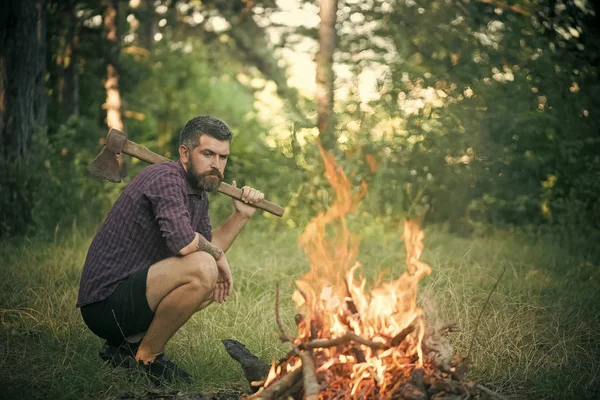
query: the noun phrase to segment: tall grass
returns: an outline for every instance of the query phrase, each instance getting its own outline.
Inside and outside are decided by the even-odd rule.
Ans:
[[[465,356],[471,342],[470,377],[514,397],[544,399],[579,399],[600,397],[600,270],[593,260],[577,254],[569,254],[549,238],[498,233],[492,237],[463,239],[432,228],[426,231],[424,260],[432,266],[434,272],[421,283],[420,300],[426,310],[428,320],[455,321],[462,330],[450,337],[455,350]],[[58,232],[53,240],[29,239],[0,244],[0,392],[2,398],[117,398],[124,392],[140,394],[152,386],[145,377],[105,366],[96,354],[102,342],[86,329],[75,306],[80,272],[93,232],[74,227],[67,232]],[[307,260],[296,245],[299,232],[292,230],[261,230],[248,227],[240,236],[228,254],[234,274],[235,293],[225,304],[212,306],[192,318],[176,335],[167,348],[167,353],[195,376],[197,383],[183,390],[214,391],[223,388],[246,388],[240,368],[227,355],[219,340],[227,338],[237,339],[266,361],[284,354],[289,349],[277,339],[274,317],[275,284],[281,282],[281,315],[289,332],[294,332],[293,280],[308,270]],[[382,273],[391,278],[404,271],[404,251],[399,231],[381,226],[364,227],[361,249],[362,274],[372,278]],[[505,267],[506,271],[484,311],[475,336],[475,322],[497,278]]]

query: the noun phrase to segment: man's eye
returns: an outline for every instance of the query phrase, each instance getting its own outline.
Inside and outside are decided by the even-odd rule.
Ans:
[[[220,156],[220,159],[225,160],[227,160],[228,156]]]

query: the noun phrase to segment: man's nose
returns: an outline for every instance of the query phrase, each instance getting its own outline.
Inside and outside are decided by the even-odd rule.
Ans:
[[[223,161],[217,156],[216,156],[211,159],[211,168],[221,169]]]

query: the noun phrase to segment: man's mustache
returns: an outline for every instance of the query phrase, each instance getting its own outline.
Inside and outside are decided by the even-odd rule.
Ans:
[[[225,179],[224,178],[222,174],[218,169],[214,168],[201,174],[201,177],[204,177],[212,175],[216,176],[221,180]]]

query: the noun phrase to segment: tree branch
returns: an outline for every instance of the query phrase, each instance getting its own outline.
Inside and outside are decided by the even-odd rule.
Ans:
[[[305,400],[317,400],[321,389],[316,376],[315,367],[315,363],[312,354],[311,350],[304,351],[296,348],[295,352],[300,358],[302,362],[303,381],[304,387]]]
[[[504,10],[510,10],[514,12],[525,16],[529,16],[530,12],[519,5],[517,4],[508,4],[507,2],[499,0],[477,0],[479,1],[493,6]]]
[[[261,390],[248,398],[248,400],[265,400],[278,399],[291,388],[295,385],[302,380],[303,372],[301,367],[280,378],[275,381],[265,389]]]
[[[349,343],[350,341],[354,341],[361,344],[371,348],[375,350],[382,350],[390,347],[387,344],[373,341],[363,338],[353,332],[348,332],[344,335],[336,338],[330,339],[316,339],[306,343],[301,344],[298,346],[302,349],[306,349],[327,348],[336,346],[342,344]]]
[[[293,340],[286,334],[284,329],[280,318],[279,307],[279,298],[280,296],[279,283],[277,283],[276,286],[275,310],[275,317],[277,325],[279,329],[280,336],[280,340],[283,342],[288,342],[293,343]]]

